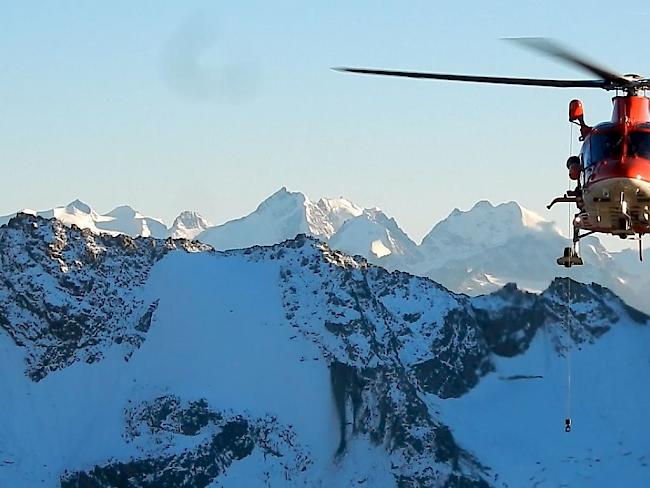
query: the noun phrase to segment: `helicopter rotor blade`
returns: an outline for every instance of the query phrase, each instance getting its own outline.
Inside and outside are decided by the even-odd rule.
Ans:
[[[504,38],[508,41],[514,42],[530,49],[535,50],[549,56],[579,67],[617,86],[629,84],[631,80],[601,65],[595,63],[573,52],[554,41],[550,39],[541,37],[522,37],[520,38]]]
[[[483,76],[420,72],[370,69],[360,68],[338,67],[333,69],[337,71],[362,74],[401,77],[425,79],[429,79],[483,83],[531,86],[573,88],[608,88],[608,83],[603,80],[566,80],[522,78]]]

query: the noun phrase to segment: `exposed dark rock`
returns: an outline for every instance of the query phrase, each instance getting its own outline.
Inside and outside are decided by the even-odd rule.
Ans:
[[[139,296],[154,263],[172,249],[183,249],[187,251],[208,250],[206,246],[181,240],[169,241],[123,236],[95,235],[86,230],[65,227],[61,222],[25,214],[17,214],[0,232],[0,327],[6,331],[16,344],[26,349],[27,374],[35,381],[41,380],[49,373],[66,367],[77,361],[92,363],[104,357],[104,346],[113,344],[120,346],[126,359],[141,345],[152,323],[157,301],[146,303]]]
[[[451,430],[442,423],[433,406],[437,400],[463,396],[495,369],[494,356],[511,357],[525,353],[543,329],[562,355],[568,347],[594,342],[623,317],[643,326],[649,317],[625,305],[606,288],[557,278],[543,294],[528,293],[511,284],[490,295],[473,298],[452,293],[435,282],[400,272],[389,272],[333,250],[312,238],[301,236],[280,245],[219,253],[220,259],[235,255],[250,262],[276,263],[286,327],[294,328],[292,339],[301,335],[316,346],[329,366],[332,392],[339,418],[340,441],[335,456],[342,460],[357,439],[365,438],[387,453],[396,484],[401,487],[488,487],[489,470],[457,443]],[[49,220],[21,214],[0,229],[0,328],[24,351],[28,377],[37,381],[76,362],[96,363],[115,348],[127,359],[136,353],[156,324],[157,298],[144,298],[143,289],[156,262],[172,251],[210,251],[205,246],[187,241],[96,235]],[[268,461],[279,465],[288,479],[301,479],[312,463],[290,426],[286,428],[273,417],[261,418],[213,409],[205,399],[186,400],[171,394],[126,409],[124,439],[142,455],[134,459],[110,460],[86,470],[75,466],[61,480],[62,487],[201,487],[209,485],[233,464],[259,450]]]
[[[167,395],[125,411],[126,423],[125,438],[130,442],[151,439],[164,451],[160,453],[144,453],[143,458],[124,462],[109,462],[86,471],[65,473],[61,480],[61,488],[128,488],[132,487],[153,488],[205,488],[234,463],[247,457],[257,448],[263,453],[268,462],[279,464],[284,473],[284,478],[289,481],[305,472],[311,463],[308,452],[301,447],[292,430],[279,424],[274,417],[256,419],[212,410],[204,399],[184,403],[179,397]],[[177,437],[200,437],[208,439],[198,442],[196,446],[178,453],[166,454],[167,451],[173,451]]]

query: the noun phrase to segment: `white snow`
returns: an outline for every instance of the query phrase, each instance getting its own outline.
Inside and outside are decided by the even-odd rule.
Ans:
[[[322,198],[316,202],[306,199],[307,217],[312,235],[327,238],[331,238],[341,227],[345,222],[354,217],[358,217],[363,213],[363,209],[342,197],[336,199],[328,198]]]
[[[154,237],[161,238],[167,237],[168,229],[162,221],[154,218],[146,217],[139,212],[128,205],[124,205],[116,208],[104,215],[100,221],[96,223],[98,229],[118,234],[126,234],[132,236]]]
[[[494,486],[574,487],[647,486],[650,482],[650,425],[647,421],[647,414],[650,409],[650,392],[647,379],[650,372],[650,332],[649,328],[623,322],[617,324],[594,344],[574,350],[568,359],[556,356],[551,338],[553,332],[538,335],[526,354],[511,359],[497,358],[497,371],[482,379],[478,386],[459,399],[438,400],[430,398],[432,406],[443,413],[443,422],[450,424],[457,441],[500,475]],[[564,420],[567,416],[568,368],[571,363],[571,414],[574,429],[569,433],[564,432]],[[516,375],[543,376],[529,379],[505,379]]]
[[[319,349],[289,326],[284,317],[278,284],[279,266],[278,262],[254,263],[238,257],[226,257],[209,253],[188,254],[170,253],[154,267],[143,296],[147,300],[160,299],[155,320],[145,342],[129,362],[125,362],[116,348],[104,360],[93,364],[77,363],[63,370],[51,373],[37,384],[26,378],[20,348],[15,347],[6,334],[0,334],[0,389],[3,393],[0,405],[0,418],[11,419],[0,432],[0,486],[55,487],[64,468],[87,469],[111,459],[124,460],[139,454],[133,444],[127,444],[122,436],[124,425],[123,410],[132,404],[166,394],[174,394],[189,400],[205,398],[212,408],[257,415],[275,414],[283,424],[291,425],[313,458],[314,464],[309,470],[329,476],[339,439],[339,423],[331,393],[329,371]],[[227,486],[254,486],[256,474],[241,466],[234,471]]]
[[[546,221],[540,216],[514,202],[503,203],[496,206],[487,201],[478,201],[470,211],[461,211],[456,209],[445,219],[436,224],[422,242],[422,250],[427,253],[432,265],[452,259],[457,259],[504,244],[513,237],[546,231],[559,235],[559,231],[552,222]]]
[[[193,238],[211,225],[207,220],[195,212],[185,211],[177,217],[172,228],[168,229],[164,222],[160,219],[147,216],[127,205],[120,206],[105,214],[100,214],[87,204],[79,200],[75,200],[68,205],[41,211],[36,211],[29,209],[24,209],[19,212],[36,215],[46,218],[55,218],[68,226],[74,225],[83,229],[88,229],[94,233],[106,233],[112,235],[124,234],[134,237],[140,236],[147,237],[165,238],[170,236],[174,238]],[[0,217],[0,225],[6,224],[15,214]]]
[[[379,239],[372,241],[371,246],[371,252],[376,256],[380,258],[391,254],[391,250],[383,244],[383,242]]]
[[[175,220],[169,231],[170,236],[175,239],[177,238],[194,239],[202,232],[212,226],[212,225],[207,219],[197,212],[187,211],[183,211]]]
[[[302,233],[310,234],[329,243],[332,247],[354,255],[358,254],[391,270],[397,269],[433,279],[454,291],[474,295],[494,291],[507,282],[516,282],[521,289],[544,290],[554,277],[565,272],[556,265],[556,259],[570,243],[561,233],[556,225],[515,202],[494,205],[487,201],[480,201],[467,211],[455,210],[445,219],[436,224],[418,247],[395,221],[376,208],[363,209],[344,198],[325,198],[315,201],[300,193],[281,188],[263,202],[250,215],[213,227],[196,212],[182,212],[169,230],[159,219],[148,217],[128,206],[119,207],[105,215],[100,215],[85,203],[79,201],[38,214],[47,217],[55,217],[69,225],[76,225],[96,232],[125,233],[132,236],[143,235],[180,238],[198,239],[222,250],[278,243]],[[650,261],[640,263],[634,250],[611,253],[593,236],[582,241],[581,252],[586,265],[574,271],[577,279],[584,282],[597,282],[609,287],[631,304],[647,312],[650,308],[645,292],[650,286]],[[0,224],[8,222],[7,217],[0,217]]]
[[[345,456],[337,460],[332,464],[324,477],[331,487],[341,487],[362,486],[388,488],[396,487],[395,479],[391,471],[390,459],[382,453],[383,447],[375,445],[368,439],[363,436],[357,436],[349,445]]]
[[[253,213],[209,229],[199,235],[197,239],[220,250],[243,248],[255,245],[272,245],[294,237],[302,233],[329,240],[348,219],[361,215],[362,209],[343,198],[333,199],[322,198],[316,203],[300,192],[290,192],[283,187],[261,203]]]
[[[151,439],[128,444],[124,436],[124,411],[131,406],[169,393],[188,401],[205,398],[211,408],[258,416],[275,415],[281,424],[290,425],[313,461],[310,471],[311,486],[394,486],[393,468],[385,446],[373,444],[361,434],[351,438],[345,456],[336,458],[341,427],[333,400],[330,373],[325,356],[367,369],[382,364],[383,351],[396,351],[395,361],[407,368],[433,357],[432,342],[447,314],[468,298],[451,294],[430,280],[382,271],[305,238],[301,247],[255,250],[248,253],[200,253],[170,252],[154,265],[143,289],[134,288],[128,302],[160,300],[145,342],[127,362],[121,347],[105,347],[106,358],[91,365],[81,362],[51,373],[36,383],[24,376],[24,349],[15,346],[5,333],[0,333],[0,419],[10,419],[0,431],[0,486],[55,487],[63,469],[88,469],[111,460],[125,461],[148,452],[175,452],[194,447],[202,438],[187,437],[170,448],[147,444]],[[512,359],[494,358],[498,369],[484,377],[475,388],[461,398],[445,400],[421,393],[431,410],[442,412],[442,422],[450,426],[460,446],[476,454],[478,460],[501,475],[495,486],[646,486],[648,479],[650,425],[645,420],[650,404],[647,380],[650,367],[650,328],[631,324],[624,318],[593,344],[571,353],[573,433],[564,433],[567,362],[554,351],[559,330],[542,329],[526,354]],[[258,450],[250,457],[234,465],[214,486],[257,487],[264,476],[282,485],[280,471],[267,472]],[[54,279],[42,268],[33,268],[26,280],[37,289],[49,289],[47,300],[65,306]],[[505,297],[475,298],[475,308],[489,311],[504,305]],[[55,246],[67,236],[64,226],[54,223],[44,239]],[[591,310],[595,302],[586,300],[574,306],[574,314],[590,312],[596,326],[603,317]],[[9,244],[11,262],[19,268],[32,256]],[[330,330],[357,321],[373,325],[338,336]],[[394,387],[388,394],[398,406],[407,398],[404,391]],[[365,306],[366,295],[372,295],[382,307]],[[369,417],[366,426],[381,420]],[[522,375],[544,378],[514,379]],[[61,261],[73,269],[74,262]]]
[[[366,209],[359,215],[346,221],[335,235],[330,239],[329,244],[333,249],[339,250],[351,255],[361,255],[368,258],[375,257],[379,258],[393,254],[400,256],[405,255],[410,256],[417,253],[416,244],[400,229],[395,220],[388,217],[378,208]]]
[[[311,359],[321,356],[319,350],[301,336],[291,339],[295,334],[284,318],[278,279],[280,266],[276,263],[254,263],[232,256],[225,258],[209,254],[190,254],[175,253],[168,256],[153,271],[148,291],[152,298],[161,297],[157,315],[161,320],[155,323],[145,343],[132,362],[132,366],[146,378],[147,388],[153,391],[169,388],[183,398],[205,398],[211,406],[244,411],[260,416],[270,413],[277,415],[281,422],[292,424],[317,460],[324,463],[331,458],[338,444],[338,422],[331,394],[329,374],[325,361]],[[300,357],[310,357],[310,361],[300,361]],[[161,362],[160,358],[174,358]]]
[[[271,245],[296,236],[297,234],[310,232],[306,217],[305,208],[306,197],[302,194],[289,192],[283,187],[260,204],[254,212],[246,216],[206,230],[197,236],[200,241],[210,245],[219,250],[235,249],[249,247],[256,245]]]

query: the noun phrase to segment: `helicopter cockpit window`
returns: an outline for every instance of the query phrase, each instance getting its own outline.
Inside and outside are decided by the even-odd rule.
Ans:
[[[606,132],[598,132],[591,135],[588,139],[584,154],[585,167],[606,159],[618,158],[622,156],[623,142],[623,135],[617,131],[608,131]]]
[[[627,155],[633,157],[650,158],[650,132],[631,132],[628,137],[628,144]]]

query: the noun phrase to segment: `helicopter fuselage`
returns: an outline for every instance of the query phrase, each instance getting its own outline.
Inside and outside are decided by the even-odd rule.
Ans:
[[[582,167],[582,191],[574,226],[589,231],[608,233],[624,238],[628,236],[650,233],[650,99],[639,96],[614,97],[614,111],[611,122],[604,123],[589,129],[585,136],[580,156]]]
[[[582,197],[583,203],[574,221],[576,227],[589,231],[614,234],[623,238],[650,232],[650,183],[632,177],[612,177],[592,183],[584,188]]]

